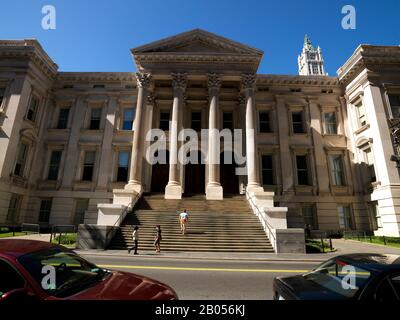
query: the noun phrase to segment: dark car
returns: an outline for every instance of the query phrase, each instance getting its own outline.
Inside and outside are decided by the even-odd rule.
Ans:
[[[372,254],[349,254],[335,257],[323,263],[308,273],[301,275],[286,277],[278,277],[274,279],[273,289],[274,291],[274,300],[367,300],[390,301],[400,301],[400,256],[396,255]]]
[[[18,240],[0,240],[0,301],[47,299],[99,300],[174,300],[178,298],[173,289],[166,285],[146,277],[124,272],[103,269],[87,261],[72,251],[61,246],[40,241]]]

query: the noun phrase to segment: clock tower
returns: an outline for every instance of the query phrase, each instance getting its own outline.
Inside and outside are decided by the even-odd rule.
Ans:
[[[329,75],[325,71],[324,65],[324,61],[322,56],[322,52],[320,47],[314,48],[309,37],[305,35],[303,48],[301,53],[298,57],[299,75],[324,75],[322,76]]]

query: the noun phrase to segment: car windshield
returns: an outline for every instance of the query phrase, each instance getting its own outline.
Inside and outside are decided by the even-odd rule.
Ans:
[[[86,288],[103,279],[108,273],[108,272],[87,261],[70,251],[65,251],[57,247],[27,254],[17,259],[21,264],[32,276],[47,294],[58,297],[66,297],[81,291]]]
[[[371,272],[357,266],[355,266],[339,259],[332,259],[322,264],[311,272],[304,275],[304,278],[317,284],[346,298],[352,298],[356,296],[357,292],[359,292],[371,276]]]

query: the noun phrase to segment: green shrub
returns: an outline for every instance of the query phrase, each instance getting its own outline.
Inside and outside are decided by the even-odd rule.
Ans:
[[[58,244],[60,240],[60,243],[60,244],[65,245],[73,245],[76,243],[77,239],[77,234],[73,233],[74,234],[62,234],[60,239],[60,235],[57,235],[52,241],[53,243],[57,243]]]

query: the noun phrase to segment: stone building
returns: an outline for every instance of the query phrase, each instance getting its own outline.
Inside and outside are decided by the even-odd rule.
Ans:
[[[116,198],[129,203],[129,199],[144,192],[165,193],[165,198],[174,199],[191,194],[204,194],[207,199],[219,201],[229,194],[273,192],[274,206],[287,207],[287,227],[303,229],[306,224],[317,230],[357,230],[372,231],[380,235],[400,236],[400,182],[398,170],[390,158],[394,151],[390,133],[390,120],[400,117],[400,47],[361,45],[338,71],[338,77],[326,76],[320,48],[314,49],[307,37],[299,64],[300,76],[256,74],[263,55],[261,51],[205,31],[197,29],[132,49],[132,54],[138,72],[59,72],[58,67],[35,40],[0,41],[0,224],[12,224],[24,222],[39,223],[43,225],[93,223],[98,221],[98,205],[117,203]],[[176,161],[181,143],[178,135],[181,128],[206,129],[243,129],[244,152],[246,156],[246,175],[235,175],[236,164],[219,163],[182,164]],[[145,139],[150,128],[159,128],[166,132],[166,164],[150,164],[143,159],[152,142]],[[205,138],[199,134],[199,139],[207,139],[211,157],[220,159],[221,148],[210,132]],[[198,150],[197,158],[209,158]]]

